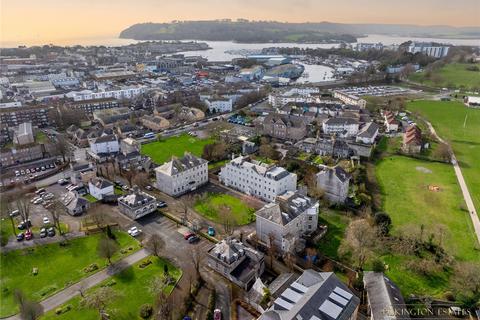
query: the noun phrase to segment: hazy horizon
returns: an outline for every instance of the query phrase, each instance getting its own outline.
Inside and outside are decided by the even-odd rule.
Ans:
[[[41,42],[46,43],[75,38],[117,36],[125,28],[136,23],[151,22],[169,22],[173,20],[211,20],[228,18],[232,19],[243,18],[251,20],[273,20],[283,22],[320,22],[324,21],[342,23],[377,23],[427,25],[472,26],[480,26],[480,0],[460,0],[453,3],[447,0],[405,0],[401,3],[394,3],[395,9],[391,0],[338,0],[334,2],[323,0],[265,0],[261,1],[251,0],[177,0],[173,1],[155,0],[138,0],[133,2],[126,0],[111,1],[105,0],[85,0],[81,1],[69,0],[26,0],[22,1],[12,0],[2,0],[0,7],[1,15],[1,42]]]

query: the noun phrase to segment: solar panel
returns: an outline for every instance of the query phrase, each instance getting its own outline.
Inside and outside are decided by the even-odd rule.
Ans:
[[[293,306],[294,305],[280,298],[278,298],[273,302],[277,305],[287,310],[290,310]]]
[[[287,288],[281,295],[281,297],[286,299],[295,303],[299,301],[302,297],[302,294],[300,294],[296,292],[289,288]]]
[[[350,300],[351,299],[353,295],[350,293],[338,287],[337,286],[334,290],[334,292],[338,294],[348,300]]]
[[[338,304],[342,306],[346,306],[348,304],[348,300],[337,294],[333,292],[329,295],[329,298]]]
[[[300,292],[305,293],[307,292],[308,288],[297,282],[293,282],[291,285],[291,287],[295,289]]]
[[[340,314],[343,310],[343,309],[332,302],[328,300],[325,300],[319,309],[320,311],[334,319],[337,319]]]

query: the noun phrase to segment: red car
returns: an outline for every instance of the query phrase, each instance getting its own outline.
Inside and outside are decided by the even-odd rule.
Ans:
[[[184,234],[184,239],[187,240],[191,237],[195,235],[195,234],[191,232],[188,232]]]
[[[215,309],[214,312],[214,320],[221,320],[221,310],[219,309]]]
[[[31,240],[33,237],[33,232],[32,234],[31,230],[27,230],[25,233],[25,239],[27,240]]]

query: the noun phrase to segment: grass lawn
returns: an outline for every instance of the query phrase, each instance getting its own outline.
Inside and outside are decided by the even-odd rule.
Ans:
[[[170,275],[177,283],[183,272],[175,267],[165,259],[160,259],[156,257],[148,257],[102,283],[88,291],[87,294],[97,289],[102,286],[111,286],[112,289],[119,293],[119,297],[115,299],[108,305],[107,309],[112,319],[140,319],[139,314],[140,306],[147,303],[153,305],[154,299],[154,295],[149,289],[153,279],[156,277],[163,277],[165,263],[168,267]],[[77,296],[69,301],[63,306],[64,310],[66,305],[71,306],[70,310],[60,315],[56,315],[54,310],[46,313],[41,319],[73,319],[80,320],[95,319],[99,318],[98,311],[91,309],[80,307],[81,296]],[[146,267],[140,269],[139,265],[146,260],[153,262]],[[172,283],[164,289],[169,293],[173,291],[175,284]]]
[[[2,253],[1,258],[0,278],[2,290],[0,294],[0,317],[17,313],[17,307],[13,300],[13,293],[16,288],[22,289],[27,296],[38,301],[43,299],[91,274],[84,272],[84,268],[94,263],[101,269],[105,267],[107,263],[106,259],[99,258],[97,252],[97,245],[101,235],[97,234],[91,236],[69,240],[67,247],[62,247],[57,243]],[[123,232],[114,232],[121,248],[132,248],[132,250],[127,250],[114,255],[114,261],[139,249],[139,243],[127,234]],[[37,275],[31,275],[34,267],[39,269]]]
[[[480,88],[480,71],[470,71],[466,69],[469,66],[475,66],[480,67],[480,64],[451,63],[437,70],[433,71],[433,77],[435,77],[439,80],[435,81],[425,78],[425,72],[414,73],[410,76],[410,80],[434,87],[465,88],[467,89]]]
[[[143,145],[141,149],[141,154],[149,156],[155,164],[162,164],[168,161],[170,161],[172,156],[183,157],[185,150],[197,156],[201,156],[205,145],[213,143],[214,139],[201,139],[184,134],[182,135],[168,138]]]
[[[35,136],[35,142],[38,143],[44,143],[48,141],[48,139],[47,135],[43,132],[39,131]]]
[[[94,203],[98,201],[100,201],[94,197],[90,194],[87,194],[83,196],[89,203]]]
[[[242,225],[249,224],[255,220],[255,215],[254,217],[255,210],[244,203],[239,199],[227,194],[208,194],[205,199],[197,200],[194,206],[194,210],[207,219],[218,223],[221,222],[221,217],[219,213],[223,206],[226,206],[230,208],[230,213],[237,224]]]
[[[476,244],[476,240],[471,222],[467,212],[460,208],[464,206],[462,197],[452,165],[419,160],[401,156],[391,156],[385,158],[377,163],[376,172],[378,182],[382,191],[383,209],[391,216],[393,228],[392,235],[401,232],[405,234],[420,234],[420,226],[425,225],[424,238],[434,234],[436,243],[441,241],[446,251],[458,261],[480,261],[480,255]],[[413,292],[435,295],[441,293],[447,284],[446,276],[444,271],[434,277],[422,277],[408,270],[406,263],[414,257],[387,256],[382,258],[390,267],[388,274],[400,287],[407,294]],[[436,192],[428,190],[428,185],[440,186],[440,191]]]
[[[408,104],[407,108],[411,111],[417,111],[430,121],[440,136],[451,144],[460,165],[471,195],[478,211],[480,211],[480,109],[468,108],[460,102],[420,101],[416,101]]]
[[[338,249],[345,234],[345,231],[350,221],[350,217],[347,217],[345,213],[334,211],[328,210],[330,211],[322,211],[319,216],[319,225],[325,225],[328,227],[327,232],[323,238],[318,242],[317,247],[320,253],[326,256],[335,260],[339,260],[338,253]]]
[[[209,170],[213,170],[224,166],[224,165],[230,161],[229,159],[225,160],[221,160],[216,162],[210,163],[208,164],[208,168]]]

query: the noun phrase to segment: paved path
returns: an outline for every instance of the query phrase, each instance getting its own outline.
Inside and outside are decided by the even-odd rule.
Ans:
[[[40,302],[45,312],[52,310],[63,304],[80,293],[78,289],[87,289],[96,285],[141,260],[149,256],[148,250],[142,249],[126,257],[103,270],[96,273],[67,288]],[[17,315],[5,319],[12,320],[18,320],[21,318]]]
[[[475,207],[460,167],[457,160],[452,148],[449,146],[451,157],[451,162],[454,168],[455,173],[460,186],[466,204],[473,224],[478,243],[480,244],[480,220]],[[448,145],[441,137],[439,137],[431,123],[424,119],[423,119],[427,124],[431,132],[439,141]]]

